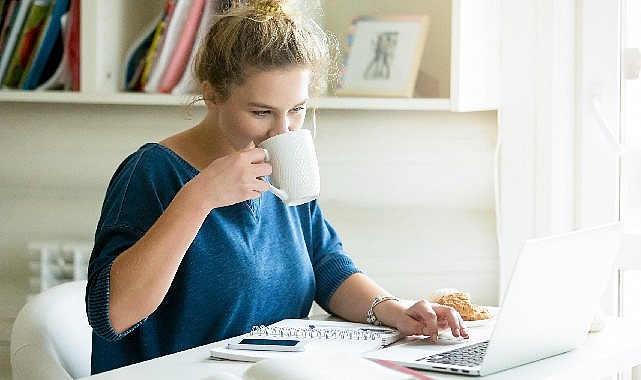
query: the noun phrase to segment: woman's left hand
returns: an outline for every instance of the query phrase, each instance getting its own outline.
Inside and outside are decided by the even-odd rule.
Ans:
[[[405,310],[405,313],[398,318],[396,325],[397,329],[404,335],[425,335],[430,337],[430,340],[436,343],[438,340],[438,331],[449,329],[454,337],[470,338],[463,320],[459,313],[451,307],[438,304],[430,303],[424,300],[420,300]]]

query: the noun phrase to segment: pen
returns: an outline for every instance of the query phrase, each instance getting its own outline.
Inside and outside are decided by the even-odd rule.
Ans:
[[[411,375],[416,379],[421,380],[433,380],[431,377],[427,376],[422,373],[417,371],[397,364],[387,360],[379,359],[371,359],[375,362],[381,365],[400,372]]]

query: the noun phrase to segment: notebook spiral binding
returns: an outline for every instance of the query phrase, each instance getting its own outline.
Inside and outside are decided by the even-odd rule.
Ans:
[[[376,340],[382,337],[379,329],[365,329],[367,328],[355,329],[325,328],[307,327],[309,328],[270,326],[261,325],[259,326],[253,326],[250,332],[251,336],[273,336],[285,338],[327,339],[344,340],[344,339],[357,340]]]

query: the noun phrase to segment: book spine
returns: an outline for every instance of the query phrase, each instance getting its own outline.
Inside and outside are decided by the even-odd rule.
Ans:
[[[61,20],[64,14],[68,11],[69,5],[69,0],[56,0],[49,15],[48,20],[41,34],[41,38],[29,64],[28,69],[21,80],[22,89],[29,90],[36,88],[40,80],[46,65],[61,34]]]
[[[8,34],[7,41],[0,58],[0,82],[4,78],[11,60],[12,58],[26,18],[33,0],[21,0],[17,6],[15,13],[15,17],[13,17],[10,27],[11,29]]]
[[[81,0],[71,0],[69,12],[68,24],[64,40],[64,55],[63,64],[67,65],[66,69],[70,77],[65,87],[67,90],[80,91],[81,86],[80,57],[80,29],[81,7]]]
[[[187,61],[188,63],[179,82],[172,88],[171,93],[175,95],[196,94],[199,90],[198,85],[196,81],[192,64],[197,54],[201,42],[208,31],[215,14],[219,14],[220,10],[220,0],[206,0],[200,23],[192,48],[190,55]]]
[[[157,62],[164,41],[168,26],[171,20],[177,2],[173,0],[167,0],[164,13],[164,16],[162,20],[159,24],[151,46],[149,50],[141,78],[140,91],[145,91],[150,78]]]
[[[38,37],[34,44],[28,61],[25,68],[19,81],[19,87],[21,88],[25,81],[27,76],[32,70],[33,64],[37,56],[41,50],[43,42],[46,32],[49,27],[51,20],[51,15],[50,10],[42,24],[40,32]]]
[[[165,19],[163,18],[158,24],[153,37],[145,62],[143,70],[140,81],[140,90],[144,90],[148,79],[152,64],[163,30],[165,26]]]
[[[138,37],[133,42],[126,53],[123,68],[123,83],[125,91],[137,91],[139,87],[147,56],[153,40],[156,34],[156,30],[163,17],[163,12],[158,15],[146,26]]]
[[[16,11],[18,7],[19,0],[11,0],[7,5],[3,15],[2,22],[2,28],[0,31],[0,57],[7,43],[7,39],[16,16]]]
[[[3,20],[4,18],[6,7],[6,5],[8,5],[10,1],[11,0],[0,0],[0,20]]]
[[[41,32],[49,11],[50,1],[42,0],[38,0],[33,3],[30,9],[14,52],[3,83],[7,88],[17,88],[26,69]]]
[[[161,81],[167,69],[171,57],[175,52],[176,43],[184,25],[186,18],[186,12],[193,1],[191,0],[181,0],[176,2],[165,29],[156,55],[156,59],[151,69],[145,89],[145,92],[154,93],[158,91]]]
[[[170,59],[166,72],[162,78],[157,92],[164,93],[170,93],[174,86],[176,86],[185,70],[186,65],[192,49],[199,25],[203,16],[203,11],[205,4],[205,0],[193,0],[188,12],[184,25],[174,49],[173,55]]]

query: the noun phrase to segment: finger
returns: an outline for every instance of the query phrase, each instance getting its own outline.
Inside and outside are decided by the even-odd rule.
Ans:
[[[463,333],[462,329],[463,327],[462,319],[457,311],[451,307],[442,305],[436,304],[432,306],[438,317],[438,325],[440,329],[449,329],[454,337],[460,337]]]
[[[434,341],[438,338],[438,317],[434,309],[430,303],[424,300],[420,300],[413,305],[406,311],[406,315],[410,318],[413,323],[410,323],[411,326],[406,326],[416,333],[428,336]]]
[[[423,334],[429,336],[430,340],[435,343],[438,341],[438,330],[439,332],[438,324],[438,320],[436,314],[432,313],[425,313],[422,317],[424,325],[423,326]]]
[[[255,190],[261,193],[268,191],[270,189],[270,185],[269,182],[262,177],[257,177],[258,182],[257,182]]]
[[[261,148],[258,148],[255,147],[242,152],[242,153],[246,155],[247,159],[253,164],[259,164],[263,163],[267,160],[268,156],[267,155],[267,151]]]
[[[431,342],[436,343],[438,342],[438,327],[434,326],[430,326],[428,323],[427,327],[424,328],[424,331],[426,331],[425,335],[428,335]]]
[[[458,322],[459,330],[459,335],[464,338],[469,338],[469,333],[467,329],[467,327],[464,320],[462,318],[459,313],[456,313]]]
[[[265,176],[272,174],[272,167],[269,163],[259,162],[261,163],[256,163],[252,164],[252,172],[251,172],[254,177],[261,179]]]
[[[465,325],[465,323],[459,313],[452,309],[452,316],[450,320],[450,328],[453,336],[458,337],[468,338],[469,334]]]

